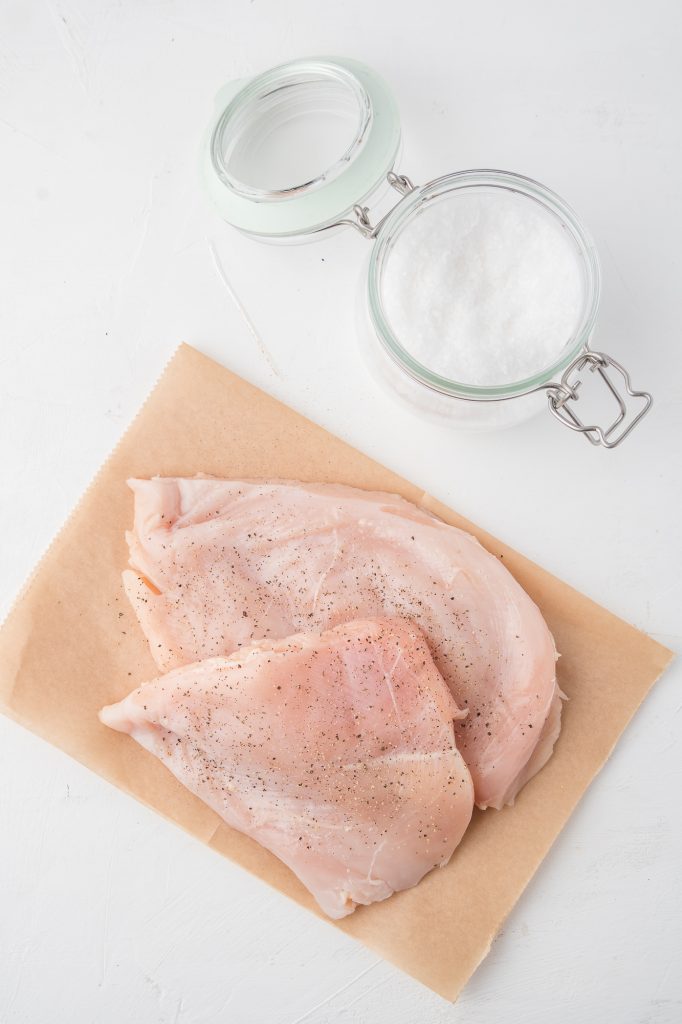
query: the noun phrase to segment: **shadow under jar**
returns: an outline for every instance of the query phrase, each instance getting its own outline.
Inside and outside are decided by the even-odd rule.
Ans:
[[[394,170],[400,143],[399,113],[389,90],[375,72],[356,61],[337,58],[315,58],[284,64],[246,82],[230,83],[220,92],[202,151],[202,171],[208,192],[224,219],[242,231],[267,241],[303,241],[322,237],[332,229],[352,227],[372,243],[360,289],[359,332],[363,353],[375,379],[414,411],[468,429],[511,426],[545,409],[594,445],[618,446],[652,406],[650,394],[632,389],[627,371],[611,357],[589,347],[599,305],[599,263],[594,245],[575,214],[559,196],[529,178],[496,169],[459,171],[419,187]],[[608,407],[599,420],[581,419],[579,403],[586,372],[598,375]],[[397,203],[374,225],[366,201],[393,190]]]

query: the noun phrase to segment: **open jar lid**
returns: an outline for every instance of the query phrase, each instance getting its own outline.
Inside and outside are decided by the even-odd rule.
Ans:
[[[295,61],[270,70],[246,82],[233,83],[221,91],[202,153],[202,169],[208,192],[225,220],[249,234],[282,238],[311,233],[334,224],[379,187],[394,164],[400,141],[398,109],[388,87],[376,73],[353,59],[319,57]]]

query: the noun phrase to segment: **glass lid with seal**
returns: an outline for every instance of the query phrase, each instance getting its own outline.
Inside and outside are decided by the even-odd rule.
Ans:
[[[246,83],[231,84],[219,94],[216,114],[202,152],[203,174],[209,193],[225,220],[247,233],[273,238],[288,238],[312,233],[335,224],[379,187],[395,164],[400,138],[399,118],[394,99],[381,78],[356,60],[312,58],[274,68]]]
[[[398,110],[384,81],[356,60],[314,57],[277,67],[247,82],[233,83],[222,89],[202,152],[203,175],[210,195],[225,220],[245,232],[262,238],[283,239],[317,236],[334,226],[351,225],[372,242],[360,309],[360,334],[366,359],[378,380],[413,409],[466,428],[512,425],[544,408],[593,444],[613,448],[624,439],[652,406],[650,394],[632,389],[627,371],[613,358],[590,347],[601,293],[599,263],[593,242],[572,209],[556,194],[529,178],[501,170],[457,171],[419,187],[394,169],[400,141]],[[375,225],[366,201],[383,187],[392,186],[399,199]],[[600,384],[598,414],[581,414],[590,381]]]

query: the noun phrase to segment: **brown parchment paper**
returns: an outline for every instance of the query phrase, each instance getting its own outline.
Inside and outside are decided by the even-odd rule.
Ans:
[[[436,512],[446,521],[469,530],[510,569],[540,607],[562,653],[558,668],[560,684],[571,700],[564,706],[563,730],[555,754],[545,769],[523,790],[514,808],[478,813],[448,867],[434,871],[415,888],[368,907],[335,924],[449,1000],[455,998],[490,947],[492,939],[652,684],[673,654],[385,468],[184,344],[176,353],[150,397],[64,526],[16,603],[0,633],[0,705],[4,712],[316,914],[316,904],[289,870],[255,842],[234,831],[178,783],[156,759],[127,738],[99,724],[97,709],[121,698],[142,681],[158,674],[122,589],[120,575],[128,560],[123,531],[132,523],[132,496],[124,481],[131,476],[212,474],[227,477],[280,477],[335,482],[395,492]]]

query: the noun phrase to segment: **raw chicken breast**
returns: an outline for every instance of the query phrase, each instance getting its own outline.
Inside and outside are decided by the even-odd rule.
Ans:
[[[245,648],[227,658],[214,658],[181,668],[140,687],[119,703],[100,711],[103,724],[129,734],[163,761],[176,777],[224,818],[229,825],[249,835],[284,860],[332,918],[350,914],[357,904],[369,904],[414,885],[433,867],[446,864],[469,824],[473,806],[473,788],[468,770],[456,748],[452,721],[463,716],[432,660],[423,634],[409,621],[380,619],[350,622],[322,634],[306,633]]]
[[[159,668],[166,669],[232,651],[263,638],[279,638],[301,630],[323,630],[354,618],[395,615],[411,618],[424,631],[436,664],[459,705],[470,712],[457,726],[458,746],[471,771],[479,807],[499,807],[512,802],[519,788],[547,760],[558,732],[561,706],[555,675],[556,654],[552,637],[537,607],[499,561],[483,549],[475,539],[398,496],[337,485],[235,481],[198,477],[128,481],[135,495],[134,531],[128,536],[131,570],[124,574],[124,584]]]

